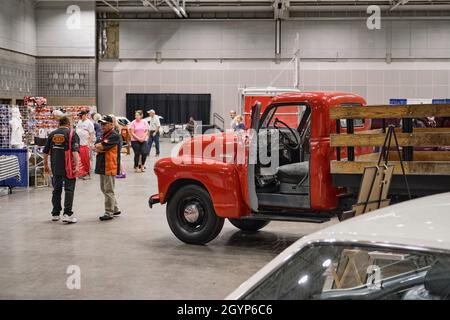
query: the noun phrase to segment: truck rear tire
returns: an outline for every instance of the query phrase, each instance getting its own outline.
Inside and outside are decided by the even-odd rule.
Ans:
[[[166,212],[167,221],[171,230],[178,239],[189,244],[206,244],[218,236],[223,227],[224,219],[216,215],[209,193],[203,188],[197,185],[187,185],[179,189],[169,200]]]
[[[230,223],[237,228],[241,230],[251,232],[255,232],[261,229],[267,225],[271,221],[263,220],[259,220],[239,219],[229,219]]]

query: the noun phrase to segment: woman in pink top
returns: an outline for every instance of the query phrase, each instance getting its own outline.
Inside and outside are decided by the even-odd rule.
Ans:
[[[135,114],[135,120],[132,121],[130,126],[131,142],[134,153],[134,166],[135,172],[145,172],[144,167],[146,159],[148,154],[147,149],[147,140],[149,132],[149,126],[147,122],[142,120],[143,114],[142,110],[138,110]],[[140,157],[141,159],[141,163],[139,163]]]

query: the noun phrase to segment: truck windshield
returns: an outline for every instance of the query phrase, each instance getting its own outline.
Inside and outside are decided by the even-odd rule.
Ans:
[[[273,128],[273,125],[276,119],[280,120],[287,124],[290,128],[297,129],[305,113],[307,106],[303,105],[282,105],[271,108],[261,125],[260,128],[264,129]]]
[[[285,299],[289,300],[306,299],[402,299],[406,300],[415,299],[450,299],[450,256],[441,254],[427,252],[423,253],[400,249],[389,249],[373,246],[368,247],[354,245],[316,244],[305,248],[291,258],[269,276],[244,298],[249,300],[268,299],[272,300]]]

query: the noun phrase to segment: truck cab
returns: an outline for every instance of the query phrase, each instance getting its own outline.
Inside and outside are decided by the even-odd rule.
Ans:
[[[312,222],[324,222],[348,209],[344,200],[345,188],[333,186],[329,162],[336,157],[336,152],[330,145],[330,134],[346,128],[337,126],[329,117],[329,108],[337,106],[364,106],[367,102],[361,97],[352,93],[331,92],[297,92],[282,94],[273,98],[261,114],[261,103],[255,103],[252,109],[250,129],[243,131],[200,135],[184,142],[174,156],[161,159],[155,164],[154,171],[157,176],[159,193],[150,197],[149,202],[150,207],[157,203],[167,203],[166,214],[171,231],[182,241],[193,244],[204,244],[215,238],[220,233],[226,217],[237,228],[248,231],[257,231],[273,220]],[[354,131],[370,130],[370,121],[362,119],[355,126]],[[354,150],[356,155],[371,151],[361,147]],[[345,151],[340,153],[342,158],[346,157]]]

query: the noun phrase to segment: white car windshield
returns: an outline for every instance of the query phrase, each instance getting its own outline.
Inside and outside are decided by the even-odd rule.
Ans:
[[[288,260],[246,295],[243,299],[258,300],[268,299],[272,300],[323,299],[364,299],[425,300],[450,299],[450,256],[441,253],[421,252],[402,249],[386,249],[386,247],[327,244],[311,245],[306,247]]]

